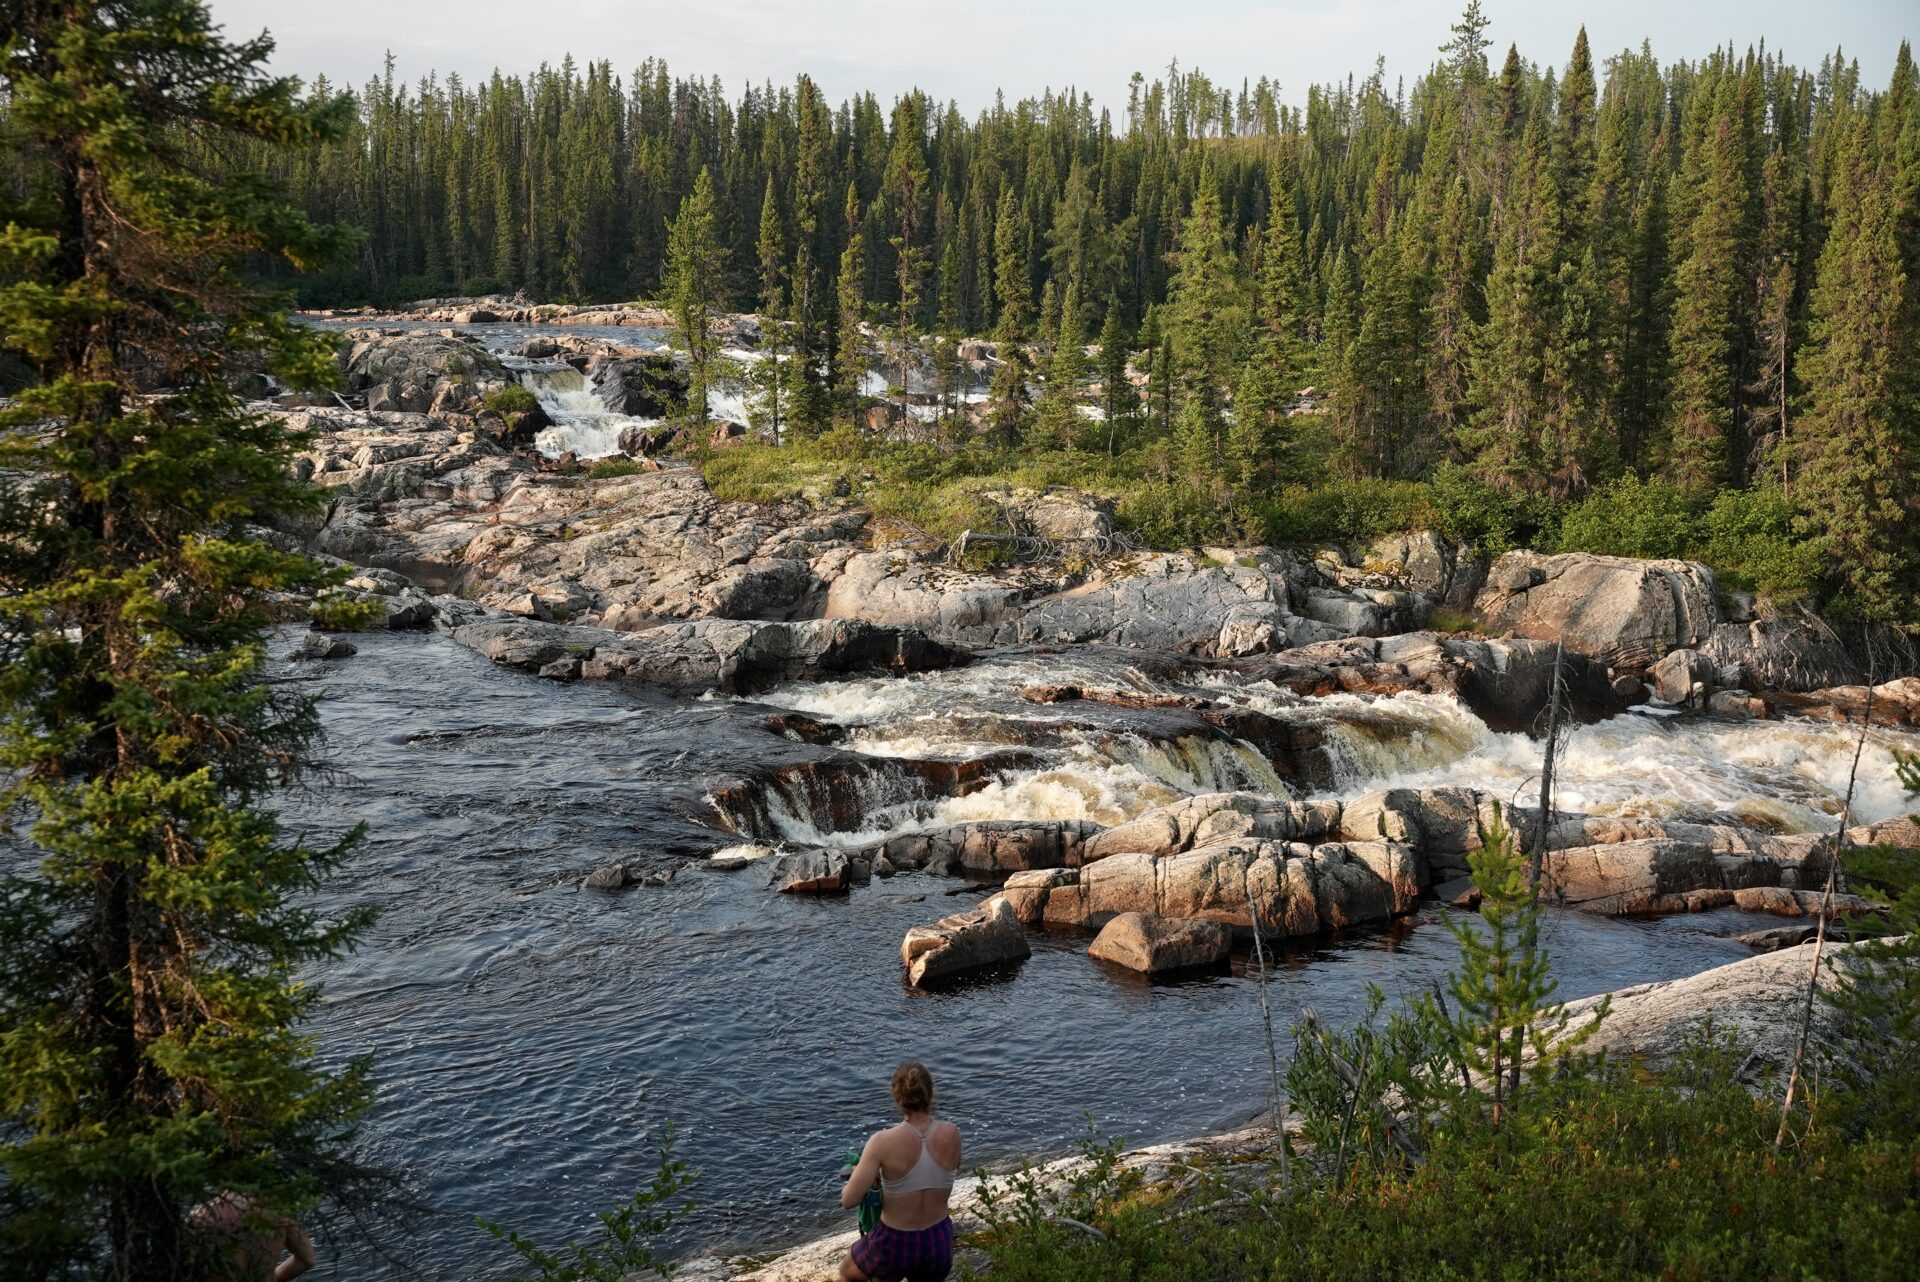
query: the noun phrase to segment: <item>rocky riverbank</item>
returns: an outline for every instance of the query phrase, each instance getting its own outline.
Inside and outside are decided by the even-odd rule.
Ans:
[[[1636,986],[1569,1004],[1570,1034],[1590,1022],[1603,999],[1609,1003],[1608,1014],[1585,1048],[1657,1067],[1670,1061],[1706,1034],[1737,1036],[1747,1054],[1741,1066],[1742,1080],[1753,1086],[1783,1077],[1794,1056],[1809,971],[1808,945],[1737,961],[1682,980]],[[676,1276],[696,1282],[816,1282],[837,1276],[839,1261],[857,1236],[850,1230],[753,1256],[707,1257],[681,1262]],[[1271,1124],[1124,1152],[1118,1166],[1149,1188],[1169,1185],[1196,1167],[1225,1162],[1245,1165],[1274,1161]],[[984,1231],[983,1192],[1008,1197],[1016,1191],[1008,1173],[994,1171],[958,1181],[951,1203],[963,1257],[968,1239]],[[1042,1187],[1063,1186],[1087,1165],[1083,1157],[1067,1157],[1039,1163],[1030,1172]],[[1830,1017],[1823,1003],[1814,1004],[1814,1039],[1824,1041]],[[1836,966],[1846,966],[1847,945],[1827,949]],[[1825,989],[1835,982],[1834,969],[1823,967],[1818,980]]]

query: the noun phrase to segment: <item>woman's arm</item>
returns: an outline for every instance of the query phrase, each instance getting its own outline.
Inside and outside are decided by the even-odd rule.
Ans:
[[[880,1173],[880,1161],[878,1155],[879,1133],[870,1137],[863,1148],[861,1156],[844,1187],[840,1198],[843,1209],[853,1209],[859,1206],[866,1192],[872,1188]]]
[[[283,1244],[290,1256],[278,1264],[275,1271],[276,1282],[286,1282],[307,1272],[315,1266],[317,1259],[310,1237],[299,1223],[290,1220],[286,1223]]]

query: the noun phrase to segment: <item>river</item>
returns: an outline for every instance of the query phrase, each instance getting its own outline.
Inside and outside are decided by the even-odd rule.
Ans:
[[[593,1213],[622,1201],[649,1178],[663,1127],[676,1127],[680,1153],[700,1170],[699,1211],[674,1242],[682,1248],[781,1244],[839,1224],[834,1175],[842,1152],[887,1119],[886,1076],[901,1057],[924,1058],[941,1083],[943,1109],[968,1132],[970,1166],[1065,1151],[1092,1121],[1132,1143],[1162,1140],[1244,1122],[1265,1104],[1265,1059],[1255,986],[1242,958],[1222,974],[1152,985],[1088,961],[1083,938],[1037,937],[1033,957],[1008,976],[927,995],[905,988],[896,952],[903,932],[978,899],[952,881],[909,874],[824,901],[773,894],[750,869],[718,872],[702,856],[742,838],[721,828],[707,790],[760,764],[843,752],[785,743],[760,729],[768,709],[725,699],[669,700],[590,683],[559,685],[506,671],[434,634],[361,636],[359,656],[329,665],[281,665],[278,675],[320,693],[335,775],[287,803],[290,821],[331,831],[364,819],[370,835],[324,893],[327,907],[377,903],[383,915],[358,953],[329,969],[316,1032],[329,1058],[375,1053],[380,1100],[364,1131],[368,1155],[403,1172],[434,1210],[404,1238],[331,1244],[322,1277],[503,1277],[514,1260],[472,1223],[484,1214],[547,1242],[592,1229]],[[1563,802],[1619,811],[1734,812],[1802,828],[1833,808],[1849,745],[1844,728],[1809,724],[1659,723],[1635,716],[1577,732],[1566,765]],[[788,811],[789,838],[839,842],[959,817],[1124,816],[1169,797],[1219,786],[1262,786],[1258,754],[1228,744],[1201,752],[1067,724],[1015,735],[1037,754],[969,798],[879,799],[852,832],[817,832],[814,818]],[[1008,720],[1092,715],[1026,705],[1017,692],[1040,671],[1095,683],[1179,686],[1114,654],[997,657],[950,673],[777,689],[761,699],[855,726],[848,748],[864,757],[979,754]],[[1354,794],[1384,779],[1520,784],[1528,741],[1490,732],[1450,700],[1309,701],[1208,676],[1213,695],[1334,720],[1335,791]],[[1548,936],[1566,998],[1690,973],[1746,955],[1726,936],[1754,923],[1728,911],[1644,922],[1555,914]],[[1360,1016],[1369,984],[1408,993],[1445,974],[1454,949],[1434,907],[1389,929],[1356,932],[1287,953],[1271,987],[1283,1018],[1310,1003],[1335,1024]],[[677,873],[667,884],[608,894],[578,888],[585,871],[620,861]],[[1898,797],[1879,790],[1862,810],[1892,812]],[[1865,778],[1887,757],[1884,738],[1869,750]]]

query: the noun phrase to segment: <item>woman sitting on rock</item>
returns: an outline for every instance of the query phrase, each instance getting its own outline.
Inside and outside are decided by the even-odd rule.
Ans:
[[[849,1282],[938,1282],[948,1276],[952,1263],[954,1232],[948,1209],[949,1195],[961,1162],[962,1140],[957,1126],[932,1117],[934,1090],[930,1072],[918,1062],[906,1062],[894,1072],[891,1093],[904,1121],[870,1136],[841,1195],[842,1207],[854,1209],[878,1177],[884,1198],[879,1225],[855,1243],[841,1266],[841,1277]]]

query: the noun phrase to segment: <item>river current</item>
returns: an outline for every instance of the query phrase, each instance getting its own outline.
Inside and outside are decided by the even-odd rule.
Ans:
[[[1063,1152],[1093,1123],[1130,1142],[1151,1142],[1244,1123],[1265,1105],[1265,1063],[1256,987],[1243,958],[1221,974],[1152,985],[1089,961],[1083,938],[1036,937],[1033,957],[1007,976],[926,995],[904,987],[897,952],[904,931],[975,902],[983,889],[911,874],[822,900],[772,894],[752,869],[717,871],[703,856],[735,842],[705,797],[713,783],[814,748],[785,744],[759,728],[769,709],[726,699],[669,700],[590,683],[561,686],[501,669],[436,635],[373,634],[343,663],[281,666],[278,675],[319,692],[336,774],[287,804],[290,822],[329,831],[365,820],[370,834],[324,894],[328,908],[374,903],[383,913],[361,950],[328,970],[317,1034],[329,1058],[375,1053],[380,1100],[365,1129],[367,1155],[402,1172],[433,1210],[402,1239],[335,1243],[323,1277],[491,1278],[510,1273],[513,1258],[472,1223],[483,1214],[547,1242],[593,1229],[593,1212],[618,1204],[649,1179],[664,1127],[699,1172],[698,1212],[674,1241],[681,1248],[776,1246],[839,1225],[834,1174],[845,1150],[887,1119],[886,1076],[901,1057],[924,1058],[940,1081],[943,1109],[967,1131],[970,1166]],[[1619,719],[1574,735],[1561,803],[1616,811],[1731,812],[1803,829],[1836,807],[1851,740],[1843,727]],[[1203,752],[1068,733],[973,796],[870,808],[857,834],[812,832],[807,815],[787,814],[789,840],[839,842],[962,818],[1080,815],[1111,821],[1183,793],[1261,785],[1259,755],[1230,744]],[[784,688],[760,700],[855,726],[847,749],[866,756],[962,756],[986,751],[995,718],[1068,716],[1017,700],[1038,671],[1107,686],[1151,683],[1119,657],[996,657],[951,673]],[[1336,721],[1337,792],[1357,793],[1385,781],[1519,786],[1532,751],[1523,736],[1496,735],[1447,699],[1312,701],[1209,677],[1214,696]],[[1307,1004],[1338,1024],[1363,1013],[1368,985],[1409,993],[1444,975],[1455,951],[1435,906],[1389,929],[1356,932],[1286,953],[1270,982],[1276,1016],[1288,1021]],[[1728,937],[1754,921],[1729,911],[1640,923],[1555,914],[1548,934],[1565,998],[1685,975],[1747,955]],[[615,861],[677,872],[668,883],[609,894],[579,889],[582,874]],[[1883,738],[1869,748],[1862,778],[1876,779],[1888,752]],[[1894,810],[1895,794],[1865,795],[1864,818]]]

